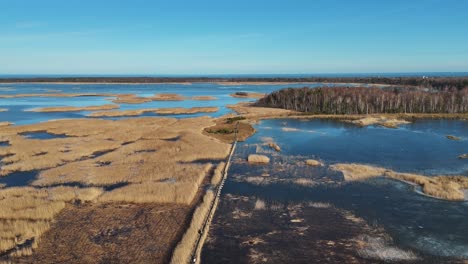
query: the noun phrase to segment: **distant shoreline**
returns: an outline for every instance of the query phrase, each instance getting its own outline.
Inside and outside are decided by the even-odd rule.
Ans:
[[[250,77],[242,78],[186,77],[43,77],[21,78],[0,78],[0,84],[70,84],[74,85],[97,84],[120,84],[124,85],[165,84],[191,85],[197,83],[202,83],[224,85],[268,85],[315,84],[319,83],[324,84],[343,84],[356,85],[360,84],[386,86],[414,87],[434,89],[440,91],[450,89],[462,90],[468,87],[468,76],[464,77],[279,77],[257,78]]]

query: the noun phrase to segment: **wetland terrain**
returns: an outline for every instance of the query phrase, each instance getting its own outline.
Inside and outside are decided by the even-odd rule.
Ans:
[[[183,79],[148,78],[144,79],[37,79],[13,79],[0,81],[0,263],[189,263],[195,253],[197,263],[312,263],[454,263],[466,263],[468,256],[467,222],[468,214],[468,121],[466,94],[466,78],[426,80],[405,79],[398,81],[371,79]],[[304,109],[278,99],[278,90],[289,88],[304,88],[313,93],[321,89],[359,89],[364,92],[390,86],[393,101],[404,102],[382,114],[377,95],[372,106],[347,104],[340,112]],[[420,109],[400,98],[394,87],[413,89],[420,86],[437,91],[449,86],[457,91],[443,99],[446,94],[430,94],[418,104],[422,111],[409,112],[405,109]],[[437,104],[453,95],[456,99],[450,104]],[[433,111],[421,105],[427,102]]]

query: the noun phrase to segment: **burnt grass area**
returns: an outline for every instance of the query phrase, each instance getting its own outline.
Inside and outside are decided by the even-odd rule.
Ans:
[[[298,203],[259,201],[257,197],[226,194],[221,199],[202,252],[202,263],[326,263],[464,263],[446,259],[415,255],[418,259],[396,260],[387,260],[376,258],[367,258],[361,253],[367,249],[366,239],[375,239],[387,241],[387,247],[393,247],[392,239],[381,227],[370,225],[363,220],[346,211],[325,203],[309,202]]]
[[[154,204],[85,204],[70,206],[64,209],[57,217],[51,229],[42,236],[40,246],[35,251],[33,255],[28,257],[15,258],[15,263],[168,263],[173,249],[185,230],[191,208],[187,206]]]
[[[318,208],[304,204],[275,204],[267,206],[263,209],[255,209],[256,203],[256,197],[235,196],[227,195],[221,201],[204,248],[202,258],[202,263],[344,263],[383,263],[383,261],[369,260],[360,257],[355,249],[359,246],[353,239],[363,233],[381,235],[378,230],[374,230],[364,223],[357,223],[347,219],[343,215],[338,209],[332,207]]]
[[[238,147],[230,172],[213,220],[202,252],[201,263],[357,263],[464,263],[453,259],[425,255],[396,246],[394,240],[381,225],[367,221],[336,205],[324,202],[329,195],[339,194],[339,186],[343,184],[342,175],[328,170],[324,167],[308,167],[304,162],[305,157],[282,155],[262,147],[244,144]],[[272,158],[269,165],[248,165],[244,158],[255,150]],[[307,192],[313,188],[321,191],[315,192]]]

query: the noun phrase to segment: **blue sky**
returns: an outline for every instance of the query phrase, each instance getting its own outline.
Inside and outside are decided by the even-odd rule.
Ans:
[[[468,71],[468,1],[460,0],[389,0],[385,1],[313,0],[249,0],[148,1],[66,0],[0,0],[0,74],[180,74],[333,73],[451,71]]]

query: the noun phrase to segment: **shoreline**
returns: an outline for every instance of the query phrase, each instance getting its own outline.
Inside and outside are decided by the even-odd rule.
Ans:
[[[241,102],[234,105],[228,105],[227,107],[239,115],[246,117],[248,119],[256,120],[275,119],[282,119],[286,118],[297,119],[324,119],[347,120],[355,120],[372,117],[380,117],[408,120],[421,119],[437,119],[460,120],[468,120],[468,113],[453,113],[455,114],[447,113],[393,113],[367,114],[342,114],[338,115],[326,114],[312,114],[279,108],[259,107],[253,106],[251,102]]]

